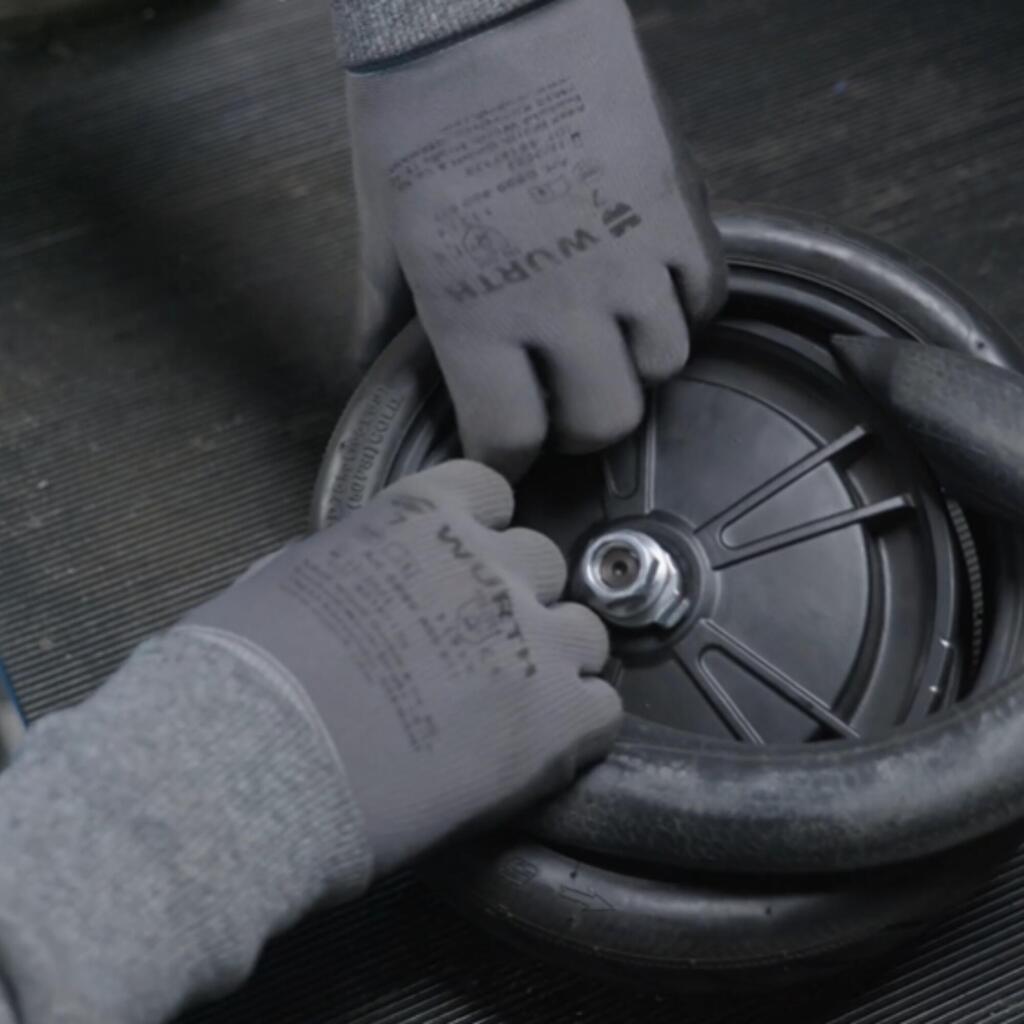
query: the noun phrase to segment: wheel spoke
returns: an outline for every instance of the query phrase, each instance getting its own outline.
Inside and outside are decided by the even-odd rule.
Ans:
[[[835,714],[825,701],[777,668],[720,626],[705,620],[698,625],[688,639],[678,646],[685,649],[685,667],[692,673],[692,665],[699,662],[709,650],[717,650],[782,699],[800,710],[834,735],[847,738],[856,738],[860,735],[851,725]],[[680,651],[677,647],[676,656],[680,658]]]
[[[900,495],[873,504],[817,518],[771,535],[735,546],[726,545],[720,533],[708,535],[701,532],[700,536],[712,567],[718,570],[798,544],[817,537],[871,521],[883,519],[911,510],[914,506],[913,501],[909,495]]]
[[[700,527],[700,533],[719,535],[731,525],[784,490],[792,486],[822,465],[832,461],[844,454],[850,454],[868,438],[868,432],[864,427],[858,425],[830,444],[813,452],[742,497]]]
[[[604,492],[603,498],[606,517],[612,519],[645,515],[654,509],[657,430],[658,426],[658,394],[655,390],[647,395],[647,413],[643,424],[636,432],[606,453],[603,460]]]
[[[723,687],[704,667],[701,661],[702,646],[690,643],[685,639],[676,646],[673,652],[675,659],[686,674],[691,678],[706,701],[716,715],[736,739],[763,746],[765,741],[758,731]]]

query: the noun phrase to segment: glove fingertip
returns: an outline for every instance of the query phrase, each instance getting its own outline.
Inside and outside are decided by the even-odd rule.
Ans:
[[[640,381],[647,387],[659,385],[679,374],[688,362],[691,346],[689,325],[674,291],[667,281],[664,291],[646,313],[629,321],[627,336]]]
[[[583,768],[603,759],[610,752],[621,727],[624,713],[621,697],[606,681],[595,677],[588,677],[582,680],[582,699],[586,705],[586,728],[578,746],[578,766]]]
[[[484,526],[501,529],[511,522],[515,507],[515,498],[511,485],[499,472],[481,462],[468,459],[455,459],[428,470],[424,476],[430,478],[430,482],[444,491],[447,496],[455,496],[465,506],[472,516]]]
[[[436,349],[454,405],[463,450],[468,457],[490,466],[514,482],[525,474],[543,446],[548,428],[547,413],[541,388],[525,350],[515,345],[499,344],[480,358],[471,358],[466,354],[480,351],[470,340],[449,337],[442,349]]]
[[[468,436],[463,431],[463,441],[466,454],[470,459],[485,465],[501,475],[507,482],[516,483],[524,477],[536,460],[543,445],[543,437],[525,436],[519,439],[506,437],[500,443],[484,438]]]
[[[557,624],[557,634],[562,648],[579,659],[580,671],[587,675],[599,673],[607,663],[610,655],[610,640],[607,628],[595,612],[584,605],[570,600],[551,609],[552,618]]]
[[[499,543],[500,558],[504,565],[523,580],[540,603],[546,605],[558,599],[565,590],[568,577],[568,568],[564,554],[554,541],[537,531],[521,527],[509,529],[501,537]]]
[[[699,324],[706,323],[715,317],[726,301],[728,289],[727,269],[717,232],[712,228],[713,236],[701,245],[696,256],[684,262],[671,265],[669,270],[689,322]]]

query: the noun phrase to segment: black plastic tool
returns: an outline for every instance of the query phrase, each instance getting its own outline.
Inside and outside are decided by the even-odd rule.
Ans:
[[[894,416],[952,494],[967,505],[1014,522],[1024,522],[1024,376],[950,350],[887,337],[835,336],[831,341],[837,358],[849,369],[879,405]]]

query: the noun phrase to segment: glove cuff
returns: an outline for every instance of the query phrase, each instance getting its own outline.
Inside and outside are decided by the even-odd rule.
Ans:
[[[332,12],[339,56],[349,70],[360,72],[382,71],[458,41],[557,0],[332,0]]]
[[[305,688],[290,670],[265,650],[246,638],[226,630],[187,621],[173,628],[169,636],[212,650],[216,649],[233,659],[248,678],[265,686],[291,705],[308,727],[310,746],[315,746],[317,761],[322,765],[329,762],[333,767],[329,795],[304,792],[292,795],[296,803],[313,806],[322,800],[329,804],[344,837],[341,859],[332,858],[338,875],[330,881],[331,893],[343,892],[347,897],[359,894],[367,888],[373,876],[373,859],[364,816],[352,790],[346,769],[332,735]],[[254,738],[260,730],[253,729]]]
[[[24,1020],[168,1020],[189,1000],[237,986],[250,974],[266,941],[326,899],[355,898],[368,886],[372,864],[362,815],[348,794],[348,784],[319,722],[292,681],[256,649],[206,629],[186,625],[150,640],[89,701],[36,723],[24,748],[5,774],[0,830],[8,841],[0,868],[0,943],[4,951],[5,979],[17,979],[16,1002]]]

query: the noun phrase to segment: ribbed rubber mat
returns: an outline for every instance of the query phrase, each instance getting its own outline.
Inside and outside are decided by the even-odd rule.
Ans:
[[[318,457],[351,379],[346,352],[355,233],[341,74],[333,62],[326,0],[165,0],[111,25],[0,44],[0,649],[33,716],[89,693],[141,637],[165,624],[302,527]],[[1023,319],[1024,153],[1024,7],[995,0],[882,0],[864,5],[809,0],[637,0],[636,9],[655,69],[720,197],[788,205],[871,231],[926,256],[1015,327]],[[978,900],[873,979],[775,998],[694,1001],[634,996],[531,963],[459,921],[414,883],[398,880],[357,906],[319,916],[273,946],[246,992],[191,1016],[193,1022],[423,1022],[634,1021],[996,1024],[1024,1018],[1024,861],[1018,861]]]

